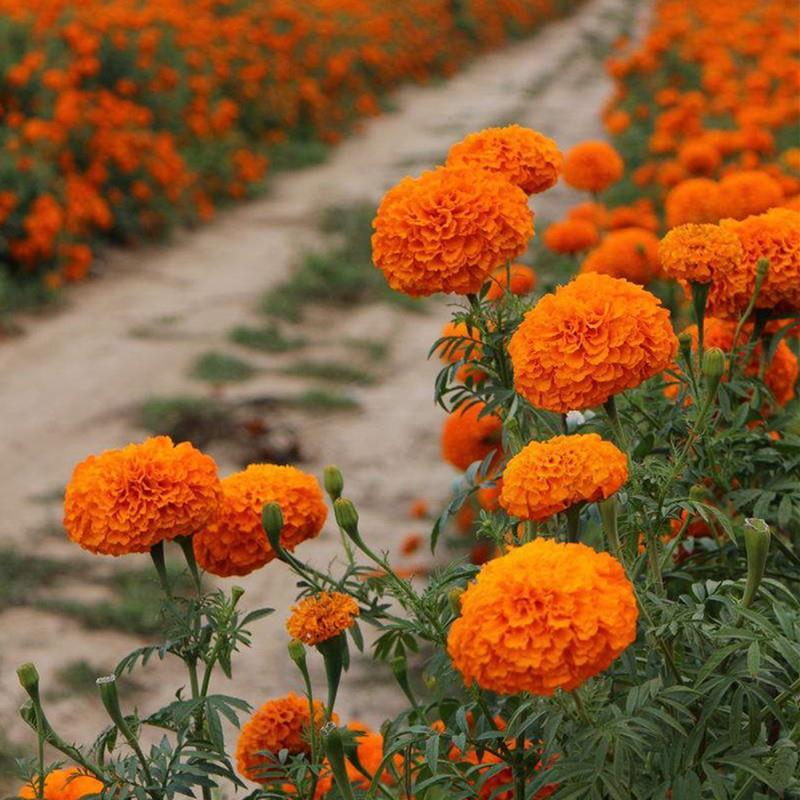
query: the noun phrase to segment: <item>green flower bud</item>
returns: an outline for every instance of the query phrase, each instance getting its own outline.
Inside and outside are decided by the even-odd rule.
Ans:
[[[708,496],[707,488],[700,484],[695,484],[690,487],[689,492],[689,498],[694,501],[704,501]]]
[[[280,535],[284,525],[283,516],[281,509],[278,503],[272,502],[264,505],[262,511],[262,526],[273,549],[277,553],[281,552]]]
[[[236,606],[241,598],[245,592],[244,588],[238,585],[234,585],[231,590],[231,598],[232,606]]]
[[[17,675],[20,683],[27,693],[33,698],[38,696],[40,678],[37,669],[33,663],[28,662],[17,668]]]
[[[726,359],[725,354],[720,347],[711,347],[705,353],[703,359],[703,370],[704,376],[710,381],[716,381],[717,385],[724,372],[726,367]]]
[[[334,513],[337,523],[349,536],[353,537],[358,536],[358,525],[359,517],[355,507],[350,500],[343,498],[339,498],[334,503]]]
[[[339,468],[334,465],[328,465],[323,472],[323,482],[325,490],[334,502],[341,497],[344,485],[343,477]]]
[[[292,661],[299,666],[305,665],[306,660],[306,652],[305,647],[301,641],[297,639],[292,639],[288,645],[288,652]]]
[[[755,597],[765,572],[767,558],[770,544],[771,534],[769,526],[763,519],[753,518],[745,520],[744,533],[747,562],[747,579],[745,591],[741,602],[744,608],[748,608],[751,604]]]
[[[690,362],[693,342],[691,335],[685,332],[683,332],[677,336],[681,354],[686,361]]]

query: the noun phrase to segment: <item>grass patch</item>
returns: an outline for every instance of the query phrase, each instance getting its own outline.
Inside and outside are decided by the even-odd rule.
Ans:
[[[162,593],[152,568],[149,566],[137,569],[127,569],[116,571],[106,578],[101,578],[96,582],[109,588],[112,593],[111,598],[94,602],[85,602],[69,599],[46,599],[38,602],[37,607],[70,617],[89,629],[108,629],[136,635],[150,636],[161,631],[160,613],[162,605]],[[171,583],[178,595],[192,592],[189,576],[181,568],[167,564],[167,569]]]
[[[305,410],[318,411],[329,411],[350,410],[358,408],[358,403],[352,397],[338,392],[334,392],[323,389],[311,389],[285,401],[287,405]]]
[[[333,383],[367,385],[374,383],[374,377],[369,373],[363,370],[344,363],[329,361],[302,360],[279,370],[284,374],[299,377],[316,379]]]
[[[372,362],[381,362],[388,356],[389,350],[389,346],[388,342],[376,339],[347,338],[344,342],[346,346],[358,352],[362,353]]]
[[[331,208],[323,215],[320,225],[322,231],[338,238],[339,242],[326,251],[308,253],[302,259],[298,267],[286,282],[271,289],[264,295],[261,305],[263,312],[273,317],[294,321],[302,319],[305,307],[312,302],[344,307],[358,303],[381,301],[397,303],[409,308],[420,309],[420,302],[389,289],[384,277],[372,264],[371,247],[372,220],[376,209],[370,204],[359,204],[351,206]]]
[[[277,325],[272,322],[260,327],[242,326],[236,327],[229,332],[229,338],[232,342],[248,348],[264,352],[281,353],[301,348],[305,345],[305,340],[299,337],[293,338],[284,336]]]
[[[136,422],[142,428],[152,434],[167,435],[176,441],[189,441],[201,448],[220,435],[228,435],[230,431],[230,422],[228,413],[222,403],[212,399],[188,396],[175,396],[173,397],[155,397],[147,399],[139,409]]]
[[[37,593],[43,586],[47,586],[64,577],[74,574],[74,565],[70,562],[21,553],[11,547],[5,547],[0,550],[0,608],[18,607],[31,605]]]
[[[256,368],[238,357],[215,351],[209,351],[199,356],[194,363],[190,373],[193,378],[213,384],[220,384],[245,381],[256,373]]]
[[[46,694],[47,699],[54,701],[74,696],[95,696],[97,692],[96,679],[101,676],[108,675],[113,672],[113,668],[95,665],[84,659],[78,659],[63,665],[55,674],[55,685]],[[137,682],[126,675],[120,675],[117,680],[117,684],[123,693],[130,693],[140,691],[143,687]]]

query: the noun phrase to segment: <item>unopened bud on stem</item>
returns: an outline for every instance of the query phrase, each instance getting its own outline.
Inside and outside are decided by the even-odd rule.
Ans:
[[[752,604],[764,575],[771,537],[770,528],[763,519],[754,518],[745,520],[744,538],[747,557],[747,579],[745,591],[741,603],[744,608],[748,608]]]
[[[343,477],[339,468],[334,465],[328,465],[323,472],[323,481],[324,487],[333,502],[337,500],[341,497],[344,485]]]

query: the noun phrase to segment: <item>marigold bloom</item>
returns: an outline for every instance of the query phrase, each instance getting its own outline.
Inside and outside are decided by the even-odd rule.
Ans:
[[[624,171],[624,163],[614,147],[604,141],[596,140],[589,140],[574,146],[566,155],[564,165],[564,178],[567,183],[574,188],[592,192],[601,192],[621,179]]]
[[[742,244],[744,255],[742,265],[745,278],[743,285],[731,286],[719,300],[719,305],[730,312],[724,316],[738,316],[746,307],[754,290],[758,260],[764,258],[769,262],[769,268],[756,301],[756,307],[770,309],[778,313],[792,314],[800,310],[800,212],[779,208],[775,208],[764,214],[749,217],[741,221],[723,220],[722,227],[736,235]]]
[[[545,245],[554,252],[564,254],[572,254],[586,250],[596,245],[600,240],[599,232],[595,224],[585,219],[575,218],[553,223],[546,229],[544,236]]]
[[[778,406],[784,406],[794,398],[798,375],[798,362],[796,357],[783,339],[778,345],[772,359],[765,369],[763,381],[774,397]],[[737,322],[707,316],[704,322],[704,344],[706,348],[717,347],[723,350],[726,354],[744,347],[752,331],[752,325],[745,325],[734,347],[734,338]],[[760,341],[755,347],[749,361],[744,369],[745,375],[755,377],[760,373],[762,345]],[[698,331],[696,325],[691,325],[683,331],[691,336],[693,350],[698,347]],[[679,387],[677,381],[670,380],[665,389],[665,395],[673,398],[678,395]],[[728,380],[726,374],[722,380]]]
[[[501,447],[502,421],[499,417],[493,414],[480,415],[486,405],[479,403],[460,407],[446,418],[442,429],[441,446],[443,459],[460,470],[466,470],[473,462],[485,459],[492,451],[496,451],[495,460],[499,459]]]
[[[222,500],[217,515],[209,525],[194,537],[194,549],[198,564],[207,571],[219,576],[246,575],[271,561],[275,556],[263,529],[261,515],[264,504],[275,502],[279,505],[283,515],[284,525],[281,535],[281,545],[290,552],[300,543],[319,534],[328,514],[321,489],[315,478],[293,467],[267,464],[254,464],[222,480]]]
[[[659,256],[662,267],[667,274],[674,279],[690,283],[710,283],[718,276],[718,281],[724,281],[727,275],[740,269],[743,253],[739,239],[732,233],[714,224],[687,224],[672,228],[659,243]]]
[[[594,273],[586,273],[541,299],[526,316],[509,343],[509,353],[513,362],[516,388],[533,406],[560,413],[588,408],[603,403],[613,395],[636,386],[670,366],[677,347],[677,340],[670,324],[668,312],[656,297],[640,287],[626,281]]]
[[[375,265],[382,270],[392,288],[412,296],[424,296],[439,292],[465,294],[478,291],[492,270],[520,255],[533,235],[533,215],[524,192],[499,175],[475,168],[440,167],[417,178],[405,178],[384,196],[373,224],[372,248]]]
[[[72,767],[53,770],[45,776],[43,791],[43,800],[77,800],[92,795],[99,795],[103,790],[103,784],[94,777],[83,772],[77,768]],[[29,800],[35,800],[38,796],[37,790],[39,781],[37,780],[35,785],[29,783],[17,790],[17,796]]]
[[[193,534],[209,522],[217,510],[222,495],[215,461],[186,442],[175,446],[169,437],[159,436],[119,449],[106,451],[97,456],[91,456],[76,466],[65,491],[64,524],[68,537],[90,552],[112,555],[145,552],[159,542]]]
[[[240,774],[255,782],[263,781],[273,761],[265,755],[265,751],[274,754],[276,759],[279,752],[284,749],[291,755],[310,754],[309,732],[311,718],[308,700],[292,692],[285,697],[271,700],[262,705],[242,728],[237,743],[236,754],[237,768]],[[324,722],[324,705],[319,701],[314,701],[314,726],[319,729]],[[338,724],[338,716],[334,713],[331,718]]]
[[[544,442],[532,441],[509,461],[504,470],[500,504],[512,516],[526,520],[543,520],[578,503],[603,501],[616,492],[628,479],[627,456],[611,443],[593,433],[589,434],[554,437]]]
[[[513,264],[509,268],[501,267],[495,270],[490,277],[490,285],[486,295],[487,299],[494,300],[500,299],[507,288],[512,295],[523,296],[532,292],[537,282],[537,277],[534,269],[522,264]]]
[[[366,726],[358,722],[350,722],[347,727],[352,731],[359,734],[357,741],[356,754],[359,763],[370,776],[374,776],[380,768],[384,757],[384,738],[380,733],[373,731]],[[369,789],[371,781],[347,759],[345,765],[348,777],[353,785],[364,790]],[[388,769],[384,769],[380,778],[380,783],[390,787],[396,783]],[[394,760],[396,764],[401,765],[401,758],[395,755]]]
[[[585,220],[594,224],[598,230],[602,230],[608,226],[610,219],[610,213],[604,204],[588,201],[573,206],[567,213],[566,219],[572,220],[579,219]]]
[[[635,640],[638,612],[632,586],[619,562],[607,553],[599,553],[582,544],[567,544],[539,538],[485,564],[461,598],[461,616],[452,624],[448,638],[448,653],[467,684],[476,682],[481,688],[503,694],[514,694],[525,691],[546,697],[559,688],[570,691],[609,667],[613,660]]]
[[[462,141],[452,146],[448,154],[446,164],[452,167],[476,167],[500,174],[529,195],[545,191],[556,184],[563,165],[563,158],[555,142],[537,131],[517,125],[511,125],[504,127],[497,127],[470,134]]]
[[[581,265],[581,272],[592,272],[609,275],[639,284],[645,284],[656,278],[661,269],[658,254],[658,237],[650,231],[642,228],[630,227],[609,232],[602,240],[599,246],[587,255]]]
[[[338,592],[320,592],[319,594],[307,597],[291,608],[291,614],[286,624],[287,632],[294,638],[308,645],[317,645],[339,635],[352,626],[359,613],[358,603],[351,596]]]
[[[781,205],[784,195],[781,185],[767,173],[759,170],[748,170],[729,174],[722,179],[719,185],[721,196],[723,212],[722,216],[730,217],[734,219],[741,220],[749,216],[763,213],[774,207]]]
[[[703,175],[710,175],[720,166],[722,159],[718,150],[712,143],[701,140],[690,140],[682,146],[678,152],[678,161],[689,173]]]
[[[680,182],[667,193],[664,203],[667,226],[671,228],[688,223],[717,223],[723,214],[722,207],[722,199],[718,182],[705,178],[692,178]]]

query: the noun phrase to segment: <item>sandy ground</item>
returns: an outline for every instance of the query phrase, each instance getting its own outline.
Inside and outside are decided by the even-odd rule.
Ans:
[[[472,130],[513,121],[536,128],[555,138],[564,150],[581,139],[602,136],[598,112],[611,89],[591,43],[613,41],[624,20],[642,16],[644,4],[635,0],[590,0],[570,19],[553,23],[535,37],[479,59],[452,80],[428,87],[406,87],[393,95],[394,112],[368,122],[321,166],[275,177],[267,197],[231,211],[203,229],[178,236],[170,245],[112,253],[100,277],[70,293],[68,307],[44,319],[22,320],[26,334],[0,345],[0,446],[5,456],[0,460],[0,543],[22,546],[36,541],[31,532],[58,519],[58,509],[31,500],[64,485],[75,462],[89,454],[142,437],[131,421],[130,408],[148,396],[203,391],[187,374],[187,365],[200,352],[223,347],[230,326],[258,319],[253,307],[261,291],[285,277],[298,253],[319,239],[314,216],[323,206],[376,199],[404,174],[416,174],[441,158],[450,144]],[[354,336],[393,341],[379,384],[356,391],[362,410],[331,416],[307,415],[297,421],[307,458],[304,468],[318,474],[326,463],[336,462],[344,470],[348,494],[358,503],[368,538],[391,550],[405,534],[418,528],[406,515],[411,500],[422,496],[436,506],[446,495],[455,474],[438,459],[438,433],[443,415],[432,403],[432,383],[437,367],[425,357],[446,316],[445,305],[433,303],[422,316],[384,305],[361,307],[348,314],[323,310],[310,314],[304,330],[321,355],[331,341]],[[12,671],[22,661],[35,660],[47,681],[59,665],[82,657],[111,664],[139,643],[127,636],[87,630],[61,616],[15,608],[0,616],[0,727],[16,740],[25,734],[12,715],[22,698]],[[216,689],[237,694],[254,703],[300,686],[285,657],[283,623],[293,596],[293,578],[280,564],[274,564],[244,580],[246,606],[273,605],[278,613],[256,625],[254,646],[237,660],[232,686],[223,681]],[[343,719],[358,718],[375,723],[402,707],[400,693],[384,687],[385,676],[357,662],[344,682],[339,710]],[[98,702],[75,697],[61,700],[48,712],[53,722],[77,740],[86,740],[103,724]],[[144,711],[170,696],[180,679],[174,665],[162,664],[148,671],[148,691],[135,699]],[[554,219],[577,197],[559,186],[533,202],[540,219]],[[288,383],[265,371],[236,391],[244,394],[275,393]],[[313,546],[313,560],[325,564],[338,549],[331,525]],[[48,553],[77,555],[74,547],[47,539]],[[168,336],[141,336],[141,330],[156,329],[169,319]]]

